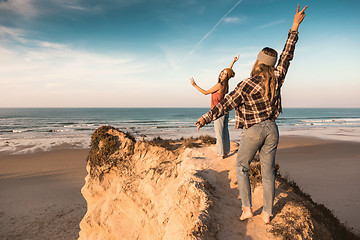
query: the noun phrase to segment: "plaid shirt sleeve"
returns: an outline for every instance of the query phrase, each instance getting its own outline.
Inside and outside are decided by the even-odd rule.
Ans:
[[[292,60],[294,55],[295,45],[298,40],[298,32],[294,31],[290,31],[288,35],[288,38],[285,45],[281,55],[277,66],[275,69],[275,76],[277,77],[279,86],[280,87],[283,85],[287,71],[290,65],[290,61]]]
[[[207,113],[202,116],[207,124],[215,120],[224,115],[228,114],[231,110],[240,105],[244,102],[244,100],[242,94],[242,90],[243,86],[240,82],[235,89],[233,91],[226,95],[224,99],[222,100]]]

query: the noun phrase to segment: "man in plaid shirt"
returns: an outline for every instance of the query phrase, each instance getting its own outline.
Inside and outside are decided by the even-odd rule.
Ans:
[[[275,193],[275,178],[274,173],[275,157],[279,135],[277,126],[275,121],[281,111],[281,100],[280,89],[284,81],[290,62],[293,58],[296,43],[298,39],[298,28],[305,16],[304,10],[308,7],[307,6],[300,12],[298,4],[293,24],[288,36],[285,46],[276,67],[277,53],[274,49],[269,48],[265,48],[259,53],[251,73],[251,77],[240,82],[234,90],[230,93],[210,111],[202,116],[196,123],[198,129],[207,124],[228,113],[235,108],[235,129],[242,128],[243,130],[236,162],[236,170],[243,210],[240,220],[244,220],[253,216],[251,198],[251,191],[248,172],[251,161],[258,150],[260,159],[263,182],[263,200],[264,204],[261,216],[266,223],[270,223]]]

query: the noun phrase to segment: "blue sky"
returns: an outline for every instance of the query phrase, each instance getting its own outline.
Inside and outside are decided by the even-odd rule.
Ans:
[[[306,17],[299,30],[299,41],[282,92],[284,107],[360,107],[360,78],[358,72],[360,49],[358,45],[360,37],[360,0],[326,1],[260,0],[185,0],[181,1],[161,0],[100,0],[0,0],[0,107],[209,107],[211,97],[202,95],[190,85],[189,77],[194,77],[198,84],[206,89],[214,85],[221,70],[229,65],[233,57],[240,54],[240,58],[234,67],[236,75],[229,85],[232,90],[238,82],[248,77],[257,54],[263,47],[268,46],[281,52],[291,25],[297,4],[302,8],[307,4]]]

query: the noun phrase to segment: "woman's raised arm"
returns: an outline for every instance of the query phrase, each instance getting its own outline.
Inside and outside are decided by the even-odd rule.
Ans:
[[[211,94],[220,90],[221,85],[222,84],[218,83],[214,86],[208,90],[205,90],[199,87],[195,82],[194,78],[190,78],[192,86],[193,86],[200,92],[205,95]]]
[[[231,64],[229,68],[231,68],[231,70],[235,62],[239,59],[240,55],[236,56],[238,57],[234,57],[234,59]]]
[[[297,33],[298,29],[298,28],[300,24],[303,20],[305,16],[305,12],[304,12],[308,6],[306,5],[299,13],[299,4],[297,7],[296,13],[294,17],[293,25],[292,26],[291,31],[296,31]]]
[[[295,45],[298,39],[298,31],[297,31],[300,24],[303,20],[305,16],[305,9],[309,6],[305,6],[300,12],[299,10],[299,6],[298,4],[297,9],[294,18],[293,24],[288,35],[288,38],[285,45],[281,55],[277,66],[275,70],[275,75],[277,76],[278,80],[279,88],[283,85],[287,71],[290,65],[290,61],[292,60],[294,55]]]

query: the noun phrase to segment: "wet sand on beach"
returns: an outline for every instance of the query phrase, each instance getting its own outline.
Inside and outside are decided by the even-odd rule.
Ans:
[[[80,191],[85,182],[84,179],[86,175],[86,157],[89,150],[70,150],[58,150],[21,155],[0,155],[0,239],[9,239],[14,240],[19,239],[77,239],[79,230],[79,224],[86,211],[86,202],[82,196]]]

